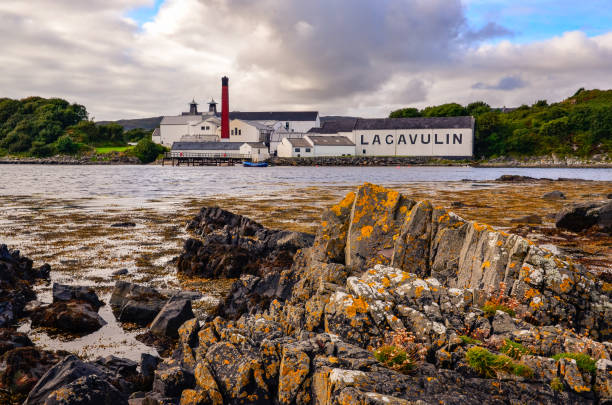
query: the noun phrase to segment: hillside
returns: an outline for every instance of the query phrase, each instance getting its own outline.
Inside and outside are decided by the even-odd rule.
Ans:
[[[159,127],[161,121],[163,117],[159,116],[160,117],[153,117],[137,119],[123,119],[115,121],[100,121],[95,123],[98,125],[104,125],[114,123],[122,126],[125,131],[128,131],[134,129],[139,129],[152,130]]]
[[[549,155],[553,153],[558,155],[587,157],[600,154],[612,157],[612,90],[588,90],[580,89],[572,96],[558,103],[550,104],[545,100],[538,101],[531,106],[525,105],[505,111],[494,109],[484,102],[474,102],[465,106],[455,103],[429,107],[422,110],[407,108],[393,111],[389,117],[424,117],[472,115],[476,118],[476,135],[475,152],[477,157],[515,156],[517,157]]]

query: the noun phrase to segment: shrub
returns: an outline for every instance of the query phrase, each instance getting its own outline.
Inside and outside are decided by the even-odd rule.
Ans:
[[[149,138],[143,138],[132,150],[133,154],[140,159],[142,163],[149,163],[155,161],[159,155],[165,150],[161,145],[156,144]]]
[[[561,353],[553,356],[552,358],[558,361],[563,358],[574,359],[576,362],[579,369],[584,372],[588,372],[595,375],[596,369],[596,361],[586,354],[582,353]]]
[[[419,364],[424,360],[427,349],[426,345],[417,341],[413,334],[404,330],[399,330],[389,334],[386,339],[386,343],[374,351],[374,356],[383,364],[392,369],[405,374],[415,370]]]
[[[463,344],[470,345],[482,345],[483,343],[482,341],[475,339],[466,335],[461,335],[458,337],[462,340]]]
[[[520,359],[522,355],[531,354],[531,352],[528,348],[517,342],[515,342],[509,339],[505,339],[504,343],[500,350],[503,353],[516,360]]]
[[[484,377],[489,378],[497,377],[501,373],[513,374],[519,376],[527,378],[533,376],[533,370],[524,364],[514,362],[513,359],[505,355],[495,355],[485,348],[479,347],[471,347],[466,354],[466,359],[470,367]]]
[[[64,135],[59,138],[56,143],[56,149],[59,153],[72,154],[76,153],[79,148],[78,144],[74,142],[70,136]]]
[[[412,371],[416,368],[416,362],[413,362],[408,356],[406,350],[392,345],[384,345],[373,352],[376,359],[391,369],[404,373],[408,373]]]

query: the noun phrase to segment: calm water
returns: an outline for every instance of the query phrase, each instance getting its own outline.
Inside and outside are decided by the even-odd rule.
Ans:
[[[367,182],[390,185],[414,182],[433,182],[469,180],[482,181],[493,180],[504,174],[514,174],[534,177],[555,179],[559,177],[603,181],[612,181],[612,169],[473,168],[469,167],[273,167],[265,168],[221,167],[103,166],[0,165],[0,195],[23,195],[54,198],[96,198],[105,197],[141,200],[183,196],[204,197],[219,195],[251,195],[297,187],[347,185],[355,185]]]

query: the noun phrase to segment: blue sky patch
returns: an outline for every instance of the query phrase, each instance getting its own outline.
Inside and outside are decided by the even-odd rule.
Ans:
[[[473,27],[481,27],[490,22],[494,22],[514,32],[514,36],[511,40],[516,43],[525,43],[559,36],[568,31],[583,31],[588,36],[596,36],[612,30],[612,5],[610,0],[536,0],[464,0],[468,22]]]
[[[126,16],[137,22],[139,26],[141,26],[146,23],[152,21],[157,14],[164,0],[155,0],[154,4],[150,6],[139,7],[128,12]]]

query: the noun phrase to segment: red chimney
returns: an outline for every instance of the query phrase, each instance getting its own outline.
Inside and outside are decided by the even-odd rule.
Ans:
[[[228,77],[222,77],[222,108],[221,131],[221,139],[230,139],[229,116],[229,93],[228,84],[229,80]]]

